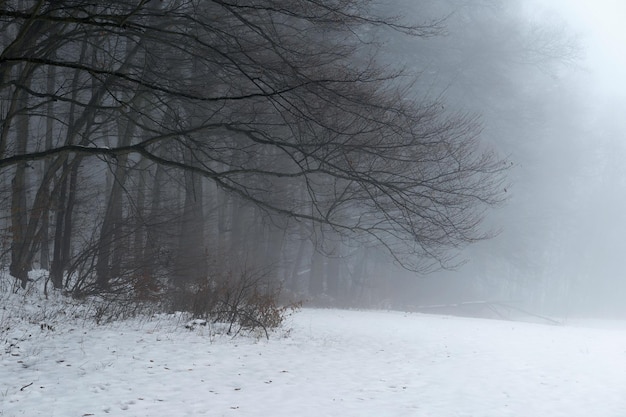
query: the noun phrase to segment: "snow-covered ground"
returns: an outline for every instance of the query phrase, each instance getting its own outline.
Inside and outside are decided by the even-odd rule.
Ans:
[[[234,337],[215,335],[209,328],[184,329],[184,322],[172,315],[96,327],[83,321],[45,317],[41,320],[17,320],[6,310],[0,310],[0,321],[4,327],[0,332],[0,416],[152,416],[289,416],[347,416],[500,417],[509,416],[626,417],[626,328],[603,322],[601,328],[554,326],[514,322],[399,313],[303,309],[291,317],[287,326],[268,341],[261,336]]]

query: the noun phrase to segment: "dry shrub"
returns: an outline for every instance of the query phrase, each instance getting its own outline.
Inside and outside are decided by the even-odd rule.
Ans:
[[[301,307],[301,303],[290,303],[286,305],[279,303],[281,289],[270,285],[265,274],[244,272],[237,274],[231,272],[189,286],[185,288],[172,290],[169,294],[170,305],[172,310],[190,312],[195,319],[203,319],[217,323],[224,323],[228,325],[228,334],[237,334],[243,330],[252,331],[261,329],[268,339],[270,330],[280,327],[288,316]]]

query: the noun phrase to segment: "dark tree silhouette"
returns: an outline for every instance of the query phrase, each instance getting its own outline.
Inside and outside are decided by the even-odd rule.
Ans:
[[[400,19],[373,15],[367,0],[257,0],[69,1],[5,1],[0,4],[0,86],[2,131],[0,138],[0,169],[3,175],[14,175],[12,232],[15,273],[22,282],[36,251],[42,226],[41,205],[55,209],[59,223],[74,208],[67,196],[73,166],[106,163],[115,177],[103,213],[94,217],[101,228],[96,271],[103,289],[113,277],[110,270],[124,267],[123,255],[115,255],[115,246],[130,242],[121,228],[124,212],[133,209],[121,201],[121,194],[139,169],[154,175],[156,165],[178,179],[185,192],[181,230],[192,231],[186,223],[193,208],[197,178],[204,177],[221,189],[269,214],[306,222],[368,244],[383,245],[405,267],[421,270],[446,261],[448,249],[486,237],[478,228],[485,208],[500,201],[503,163],[477,143],[480,126],[473,117],[447,113],[441,101],[411,89],[411,76],[377,61],[376,31],[391,30],[407,36],[426,37],[439,33],[441,21],[412,25]],[[25,179],[25,167],[35,161],[46,161],[43,174]],[[67,249],[57,248],[52,252],[66,255],[55,266],[67,269]],[[29,207],[25,193],[28,180],[36,194]],[[70,245],[65,239],[54,239],[55,244]],[[62,233],[59,224],[51,232]],[[57,79],[51,86],[50,74]]]

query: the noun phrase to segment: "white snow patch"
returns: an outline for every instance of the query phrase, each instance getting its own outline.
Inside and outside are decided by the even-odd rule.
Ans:
[[[9,324],[18,327],[0,331],[0,416],[230,416],[345,416],[502,417],[506,416],[619,417],[626,416],[626,333],[623,329],[572,327],[388,312],[368,312],[305,309],[289,318],[290,333],[276,334],[269,342],[261,338],[219,336],[195,322],[194,331],[184,328],[188,321],[176,315],[97,326],[55,322],[52,329],[24,320]]]

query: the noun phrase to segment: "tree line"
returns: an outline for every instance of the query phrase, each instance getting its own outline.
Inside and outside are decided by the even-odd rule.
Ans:
[[[267,269],[272,281],[295,293],[350,298],[364,289],[380,247],[398,263],[411,270],[424,271],[448,263],[451,249],[487,237],[479,228],[485,208],[501,201],[503,162],[479,144],[480,123],[471,115],[446,110],[443,100],[416,90],[415,76],[402,68],[381,64],[379,34],[425,39],[440,34],[445,22],[430,19],[417,23],[376,13],[367,0],[194,0],[84,1],[7,0],[0,3],[0,185],[2,194],[3,264],[24,287],[32,267],[48,268],[51,285],[78,295],[133,290],[140,295],[164,283],[181,288],[205,280],[225,279],[238,268]]]

